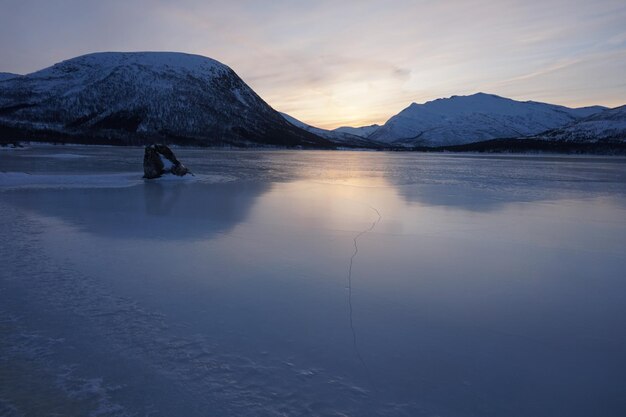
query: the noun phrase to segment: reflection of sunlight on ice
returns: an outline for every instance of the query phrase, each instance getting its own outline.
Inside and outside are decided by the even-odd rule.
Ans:
[[[372,175],[362,176],[342,176],[338,175],[334,176],[331,171],[326,179],[315,181],[320,184],[336,185],[340,185],[354,187],[365,187],[369,188],[380,187],[386,187],[390,186],[389,182],[381,175],[376,176]]]

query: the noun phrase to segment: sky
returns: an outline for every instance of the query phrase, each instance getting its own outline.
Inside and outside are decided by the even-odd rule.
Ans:
[[[610,107],[626,104],[626,0],[525,0],[465,0],[461,1],[381,0],[256,0],[206,1],[196,0],[99,0],[0,0],[0,71],[25,74],[82,54],[101,51],[178,51],[208,56],[228,65],[272,107],[318,127],[357,126],[383,122],[413,102],[421,103],[436,98],[485,92],[522,100],[536,100],[575,107],[598,104]]]

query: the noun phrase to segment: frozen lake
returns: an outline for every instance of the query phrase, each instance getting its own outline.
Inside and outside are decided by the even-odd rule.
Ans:
[[[0,150],[0,416],[406,416],[609,417],[626,415],[626,160],[621,158],[300,151],[229,151],[174,149],[178,157],[197,175],[191,178],[142,181],[143,149],[66,146],[41,146],[23,150]]]

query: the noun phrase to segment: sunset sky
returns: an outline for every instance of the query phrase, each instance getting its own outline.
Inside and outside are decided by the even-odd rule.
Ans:
[[[0,0],[0,71],[28,73],[75,56],[96,51],[179,51],[209,56],[230,66],[263,98],[275,108],[316,126],[328,128],[382,123],[412,102],[422,102],[455,94],[470,94],[483,91],[522,100],[536,100],[571,106],[599,104],[613,107],[626,103],[626,4],[625,0],[463,1],[366,1],[291,0],[287,1],[112,0],[106,1]]]

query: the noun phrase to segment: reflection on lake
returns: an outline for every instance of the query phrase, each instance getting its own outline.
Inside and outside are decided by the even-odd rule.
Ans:
[[[18,187],[9,174],[0,179],[0,225],[9,266],[1,273],[3,314],[14,320],[2,330],[10,360],[3,365],[9,384],[0,389],[0,405],[33,413],[45,408],[67,413],[73,407],[88,413],[106,405],[110,414],[209,415],[569,416],[620,415],[626,410],[626,392],[623,386],[626,303],[626,162],[618,158],[477,156],[335,152],[223,152],[184,149],[176,155],[198,175],[185,181],[144,182],[122,187],[91,187],[88,181],[70,189],[42,179],[35,189],[22,179]],[[67,147],[35,149],[0,155],[3,171],[72,175],[141,171],[140,149]],[[67,367],[78,381],[101,381],[91,397],[67,390]],[[29,381],[36,378],[61,391],[39,392],[40,404],[23,401]],[[27,363],[30,345],[15,335],[36,333],[47,355]]]

